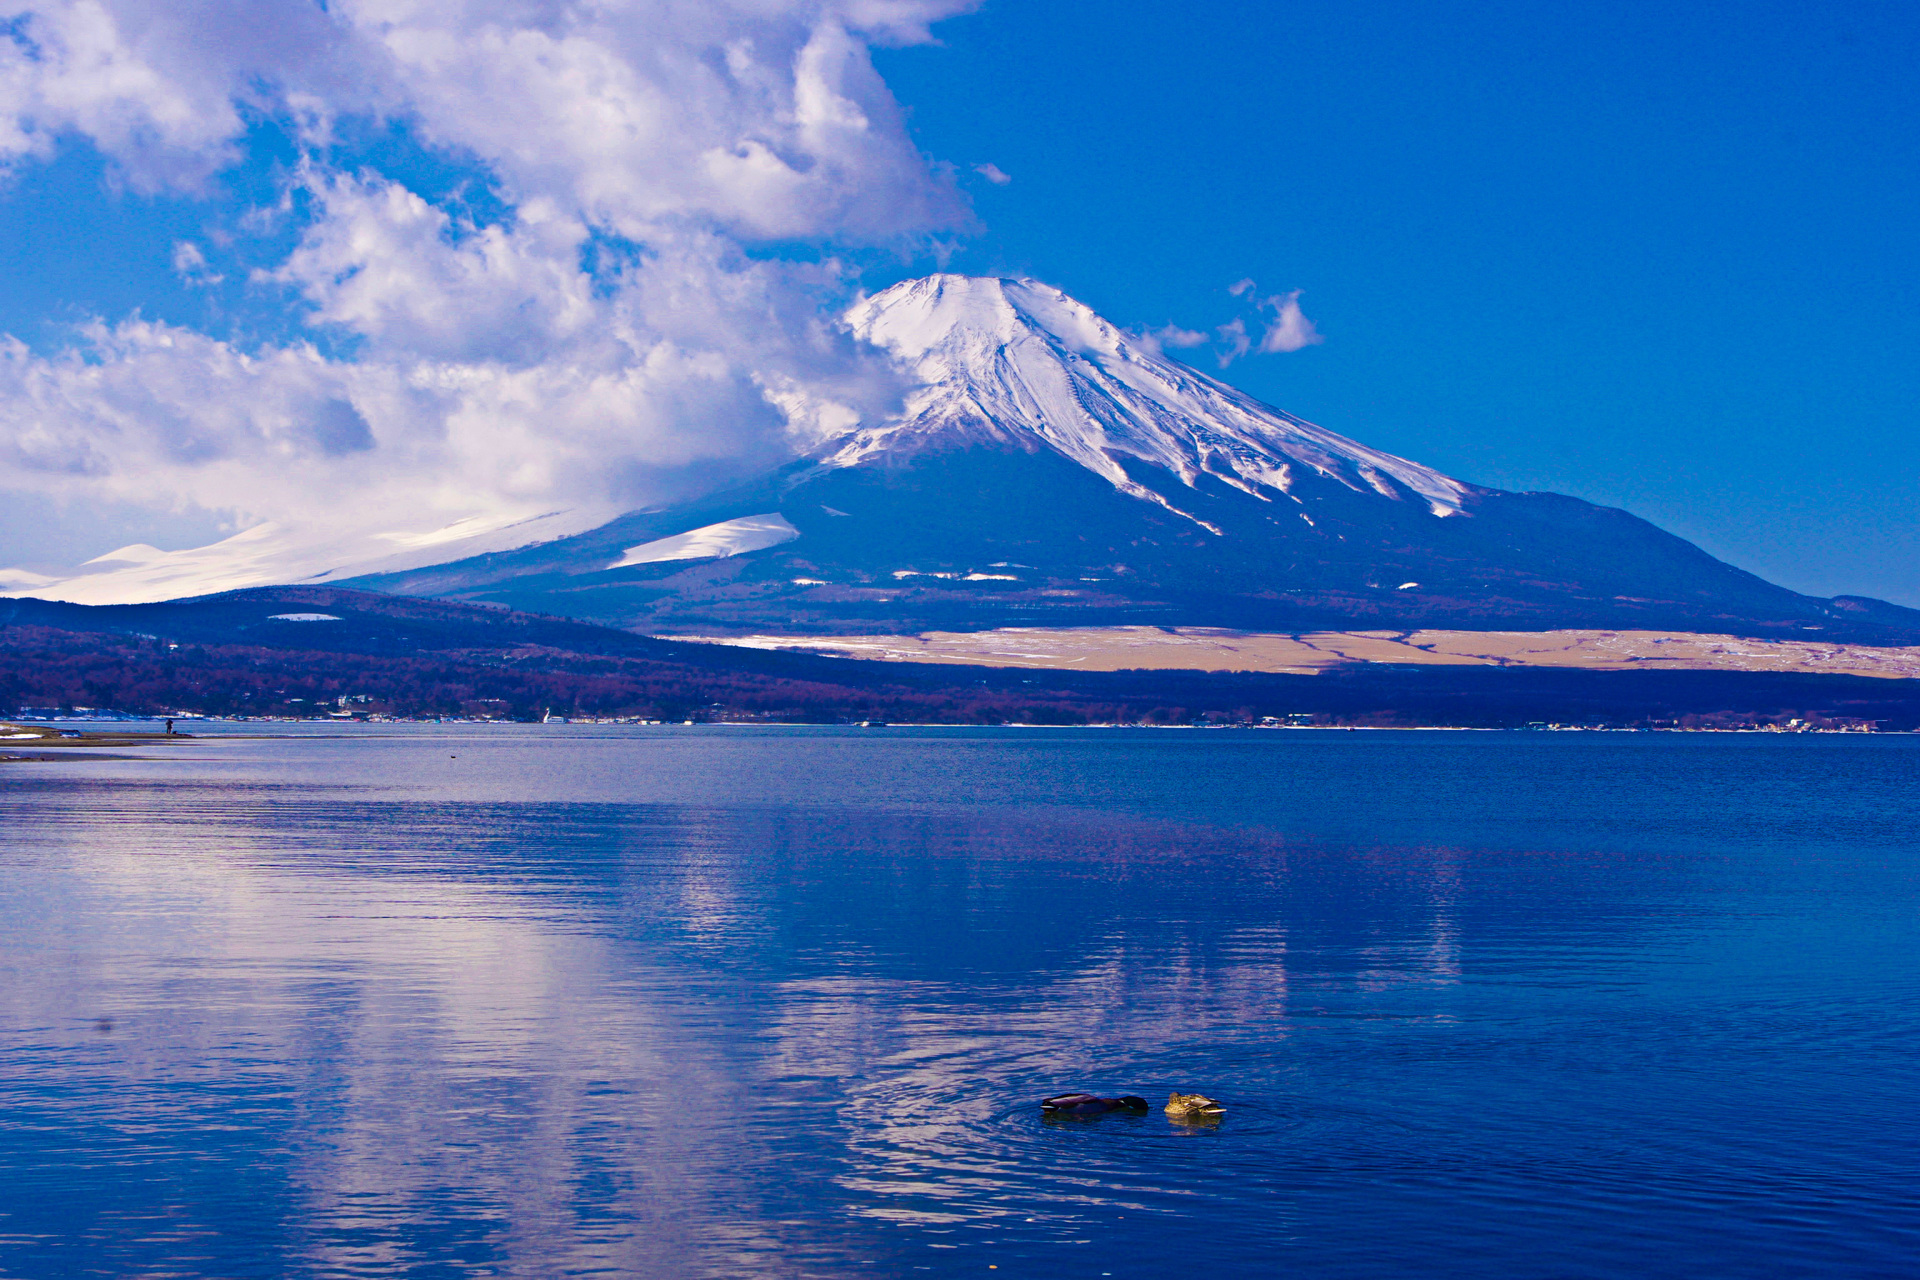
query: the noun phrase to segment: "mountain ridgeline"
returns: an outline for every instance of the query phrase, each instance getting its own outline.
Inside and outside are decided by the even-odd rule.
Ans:
[[[857,335],[890,351],[918,382],[901,415],[823,442],[806,457],[741,487],[675,508],[629,514],[586,534],[414,571],[359,577],[341,585],[514,606],[645,631],[894,631],[1030,625],[1182,624],[1261,629],[1374,626],[1488,629],[1649,628],[1896,642],[1920,642],[1920,612],[1859,597],[1812,598],[1769,584],[1626,512],[1551,493],[1512,493],[1476,486],[1368,447],[1258,402],[1130,337],[1058,290],[1030,281],[940,275],[901,284],[865,301],[847,317]]]

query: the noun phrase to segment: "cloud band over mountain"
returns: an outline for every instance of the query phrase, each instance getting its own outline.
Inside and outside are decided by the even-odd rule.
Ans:
[[[928,23],[970,6],[962,0],[790,0],[551,4],[277,0],[184,6],[148,0],[49,0],[0,6],[0,158],[17,171],[80,145],[97,151],[125,189],[205,202],[212,234],[175,245],[172,264],[187,284],[283,298],[296,323],[270,340],[127,315],[93,317],[52,350],[9,338],[0,353],[0,488],[52,498],[211,510],[240,527],[263,520],[350,522],[374,513],[429,528],[476,515],[540,514],[558,504],[614,511],[763,465],[822,433],[898,405],[898,374],[831,323],[854,286],[834,251],[879,245],[919,249],[969,228],[971,216],[948,171],[919,154],[868,55],[871,46],[927,40]],[[466,182],[412,182],[353,144],[385,129]],[[270,195],[235,209],[222,176],[243,168],[271,171]],[[292,157],[266,163],[261,139],[277,140]]]

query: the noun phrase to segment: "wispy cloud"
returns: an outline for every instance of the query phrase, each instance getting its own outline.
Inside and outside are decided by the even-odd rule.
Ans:
[[[975,172],[986,178],[990,182],[996,185],[1005,185],[1011,183],[1012,178],[996,165],[990,162],[973,165]]]
[[[188,284],[198,286],[211,286],[224,282],[225,276],[211,269],[204,252],[197,244],[189,241],[181,241],[174,246],[172,261],[175,272]]]
[[[1151,349],[1157,352],[1168,348],[1183,349],[1199,346],[1209,340],[1205,332],[1185,329],[1171,323],[1156,329],[1143,331],[1137,334],[1137,339]]]
[[[1298,351],[1308,346],[1322,343],[1324,339],[1301,310],[1298,301],[1302,291],[1296,290],[1289,293],[1265,299],[1260,305],[1274,316],[1264,333],[1257,349],[1263,353],[1278,353]]]
[[[1298,304],[1302,290],[1257,298],[1257,284],[1252,278],[1244,278],[1226,287],[1228,295],[1252,301],[1254,323],[1263,326],[1257,342],[1251,337],[1247,317],[1238,317],[1214,330],[1219,343],[1216,355],[1222,369],[1251,352],[1267,354],[1294,352],[1325,341]]]
[[[1219,345],[1217,352],[1219,366],[1224,369],[1231,365],[1234,361],[1247,354],[1251,347],[1251,342],[1243,319],[1237,317],[1231,321],[1218,327],[1215,331]]]
[[[1226,293],[1252,306],[1248,314],[1235,317],[1208,332],[1186,329],[1171,324],[1139,335],[1157,349],[1198,347],[1212,340],[1217,364],[1223,370],[1251,353],[1271,354],[1293,352],[1325,341],[1299,307],[1300,290],[1259,298],[1255,280],[1246,277],[1226,287]],[[1260,336],[1253,336],[1257,326]]]

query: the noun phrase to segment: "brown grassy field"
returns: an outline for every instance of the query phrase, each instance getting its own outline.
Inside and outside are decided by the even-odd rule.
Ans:
[[[1838,644],[1813,640],[1758,640],[1739,637],[1668,632],[1576,630],[1540,632],[1388,631],[1253,633],[1210,628],[1129,626],[1105,628],[1009,628],[975,633],[931,632],[918,635],[817,637],[753,636],[716,640],[712,637],[672,636],[767,649],[785,649],[885,661],[1102,671],[1183,670],[1309,674],[1343,663],[1549,667],[1601,670],[1716,670],[1920,678],[1920,649]]]

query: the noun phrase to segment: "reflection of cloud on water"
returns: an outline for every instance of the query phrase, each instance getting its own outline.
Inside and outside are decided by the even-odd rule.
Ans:
[[[1455,913],[1461,892],[1458,851],[1444,850],[1423,851],[1418,860],[1397,860],[1391,872],[1418,906],[1414,927],[1395,932],[1393,936],[1358,949],[1362,964],[1355,979],[1362,988],[1377,993],[1409,984],[1456,984],[1462,977],[1460,932]]]
[[[780,1247],[777,1228],[748,1211],[715,1231],[699,1217],[704,1207],[743,1199],[738,1170],[754,1165],[753,1133],[726,1120],[741,1088],[723,1047],[683,1024],[687,977],[636,966],[580,915],[509,886],[434,875],[418,866],[405,876],[304,875],[288,867],[290,852],[317,853],[342,831],[279,828],[230,813],[180,813],[161,791],[144,807],[125,792],[103,826],[78,815],[34,828],[36,885],[59,896],[62,916],[112,916],[120,936],[112,948],[74,953],[74,965],[56,981],[8,985],[10,1026],[47,1028],[107,1009],[118,1022],[110,1055],[70,1033],[53,1045],[53,1069],[76,1073],[61,1123],[75,1131],[124,1125],[134,1116],[158,1129],[140,1155],[153,1171],[99,1169],[102,1176],[164,1176],[167,1160],[195,1162],[196,1132],[259,1125],[288,1185],[280,1229],[304,1268],[370,1273],[449,1254],[526,1273],[596,1265],[649,1274],[737,1271]],[[127,1251],[192,1232],[177,1205],[119,1225]],[[252,1164],[232,1176],[258,1182],[263,1170]],[[235,1117],[221,1119],[221,1095],[232,1095]]]
[[[1432,863],[1428,882],[1432,905],[1427,946],[1424,957],[1424,969],[1438,980],[1457,983],[1462,977],[1462,947],[1457,913],[1461,892],[1459,857],[1456,851],[1445,851]]]
[[[86,1082],[63,1104],[72,1125],[105,1125],[114,1105],[172,1117],[148,1157],[191,1164],[198,1132],[215,1123],[254,1131],[287,1186],[272,1205],[304,1268],[378,1272],[431,1256],[530,1272],[597,1266],[646,1273],[732,1273],[814,1256],[835,1270],[849,1222],[906,1224],[923,1235],[983,1228],[1076,1235],[1091,1217],[1202,1196],[1231,1142],[1290,1123],[1280,1104],[1303,1024],[1345,993],[1428,990],[1460,978],[1459,857],[1430,851],[1358,855],[1177,826],[1116,820],[588,805],[291,799],[303,791],[109,787],[39,812],[34,877],[61,921],[119,920],[116,944],[82,949],[64,979],[12,995],[16,1027],[111,1011],[124,1028],[81,1074],[77,1031],[57,1044],[59,1068]],[[1145,1093],[1152,1115],[1049,1132],[1037,1123],[1037,1098],[1073,1086]],[[1219,1132],[1175,1127],[1156,1108],[1171,1089],[1219,1093],[1231,1109]],[[1137,1144],[1175,1138],[1186,1155],[1142,1165]],[[1066,1219],[1028,1224],[1037,1184]]]

